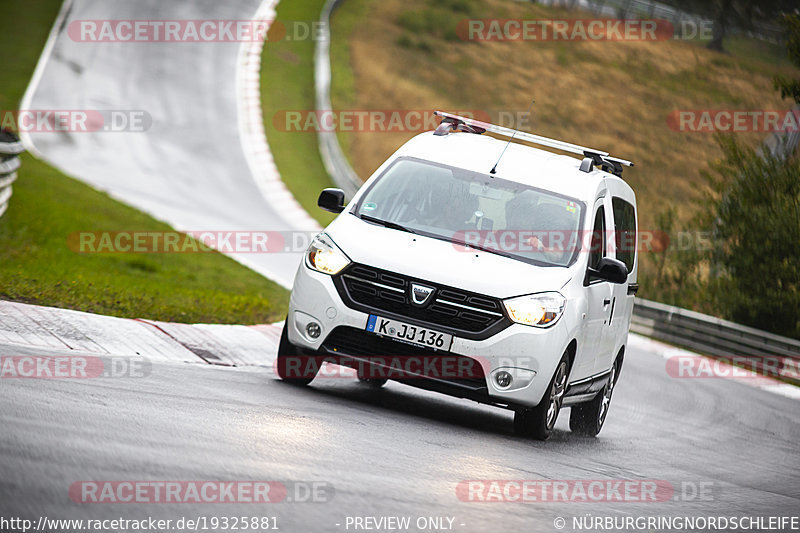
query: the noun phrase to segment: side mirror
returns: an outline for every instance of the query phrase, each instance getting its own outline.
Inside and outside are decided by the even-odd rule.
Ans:
[[[602,280],[617,284],[623,284],[627,282],[628,270],[627,266],[622,262],[616,259],[605,257],[600,261],[597,269],[588,268],[586,279],[587,283],[593,280]]]
[[[335,213],[341,213],[344,209],[344,204],[345,194],[341,189],[333,188],[325,188],[320,194],[318,200],[318,206],[324,210]]]

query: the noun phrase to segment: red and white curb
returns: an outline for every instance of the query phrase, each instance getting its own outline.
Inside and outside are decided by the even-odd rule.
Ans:
[[[238,118],[241,142],[245,157],[254,179],[265,199],[276,208],[276,212],[291,226],[300,230],[318,231],[322,228],[300,205],[286,187],[281,178],[269,147],[265,133],[261,103],[260,79],[261,73],[261,58],[264,45],[264,41],[255,40],[251,42],[244,42],[240,49],[237,70]],[[264,0],[251,20],[271,24],[275,19],[278,0]]]
[[[282,324],[252,326],[230,325],[179,324],[146,320],[119,318],[63,309],[0,301],[0,344],[72,351],[106,356],[138,356],[157,361],[206,363],[223,366],[272,366],[281,332]]]

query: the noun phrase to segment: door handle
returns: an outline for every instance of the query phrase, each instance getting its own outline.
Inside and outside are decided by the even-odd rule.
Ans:
[[[611,302],[612,301],[608,298],[605,298],[603,302],[604,306],[608,306]]]
[[[615,306],[616,298],[614,298],[612,303],[608,323],[610,327],[613,318]]]

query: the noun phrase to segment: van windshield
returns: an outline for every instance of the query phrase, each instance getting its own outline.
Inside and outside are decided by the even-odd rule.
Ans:
[[[375,181],[360,199],[353,213],[369,222],[384,222],[387,227],[403,228],[415,233],[483,250],[541,266],[569,266],[576,259],[584,204],[576,199],[487,175],[413,158],[399,158]]]

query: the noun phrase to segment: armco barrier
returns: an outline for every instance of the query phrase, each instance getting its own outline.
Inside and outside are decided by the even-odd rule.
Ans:
[[[794,370],[800,362],[800,341],[759,330],[707,315],[684,309],[637,298],[635,303],[631,326],[631,331],[653,338],[684,347],[698,353],[726,359],[745,357],[757,368],[764,369],[777,359],[783,362],[776,370],[788,369],[788,364],[794,364]],[[800,383],[800,379],[785,376],[788,381]],[[796,372],[786,372],[790,374],[796,377]],[[766,365],[761,363],[768,361]]]
[[[323,8],[320,18],[320,34],[316,42],[315,55],[315,81],[316,107],[319,113],[332,112],[330,97],[331,72],[330,55],[330,17],[332,12],[341,0],[328,0]],[[319,150],[324,166],[336,185],[344,191],[347,198],[351,198],[363,183],[350,165],[341,149],[335,131],[325,131],[327,128],[319,128],[318,137]]]
[[[800,131],[796,130],[791,131],[774,132],[767,136],[761,149],[762,153],[765,151],[769,152],[772,156],[784,159],[795,153],[800,142]],[[797,117],[800,116],[800,105],[796,105],[788,112],[793,114]]]
[[[16,136],[10,132],[6,131],[0,131],[0,217],[4,214],[7,209],[9,200],[12,194],[12,189],[11,184],[17,179],[17,171],[22,163],[18,157],[24,150],[22,144]]]

